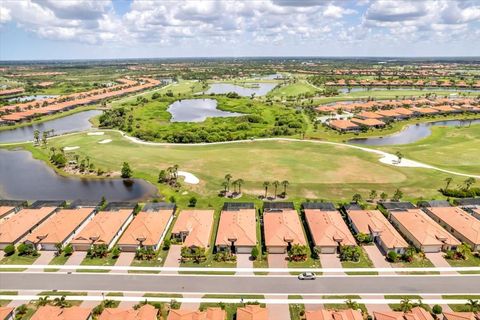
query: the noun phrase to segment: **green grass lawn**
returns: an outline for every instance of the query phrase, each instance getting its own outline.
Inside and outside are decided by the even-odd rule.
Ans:
[[[361,297],[357,295],[327,295],[322,297],[324,299],[342,299],[346,301],[349,300],[355,301],[361,299]],[[345,303],[339,304],[329,303],[325,303],[324,306],[325,309],[342,310],[343,310],[348,308],[346,304]],[[366,314],[367,312],[366,306],[363,304],[359,304],[359,308],[363,311],[362,312]]]
[[[114,259],[110,253],[106,258],[93,258],[85,257],[83,261],[82,261],[80,265],[87,266],[111,266],[115,265],[116,259]],[[82,269],[78,269],[77,272],[109,272],[108,270],[104,270],[98,269],[99,270],[92,269],[94,270]]]
[[[374,266],[372,262],[363,248],[364,247],[360,247],[361,251],[361,253],[360,258],[358,262],[349,261],[345,261],[341,262],[343,268],[373,268]],[[364,275],[379,274],[376,272],[347,272],[347,274],[352,275]]]
[[[277,88],[268,93],[268,96],[279,97],[283,97],[296,96],[304,94],[314,94],[317,90],[315,87],[308,83],[307,82],[299,81],[300,82],[285,85]]]
[[[451,266],[456,267],[476,267],[480,266],[480,258],[479,256],[475,256],[471,253],[468,253],[465,260],[456,260],[446,259],[446,260]],[[480,273],[480,272],[476,271],[462,271],[458,273],[467,274],[476,274]]]
[[[19,256],[18,253],[14,253],[13,255],[7,256],[0,260],[0,264],[5,265],[30,265],[34,263],[38,258],[40,254],[36,256]],[[0,272],[23,271],[27,269],[19,268],[7,268],[5,269],[0,269]]]
[[[301,315],[302,314],[305,312],[305,305],[303,304],[289,304],[290,319],[293,320],[299,320],[303,319]],[[299,295],[290,295],[289,294],[288,299],[294,300],[303,299],[303,297]]]
[[[421,257],[419,254],[415,255],[413,261],[411,262],[400,262],[392,263],[392,267],[400,267],[417,268],[434,267],[433,263],[427,258],[425,257]],[[439,274],[439,272],[408,272],[408,274]]]
[[[437,190],[449,175],[421,168],[394,167],[380,163],[377,155],[346,147],[312,143],[308,141],[290,142],[261,141],[220,145],[196,146],[152,146],[136,144],[126,140],[114,132],[105,132],[105,136],[89,136],[83,133],[50,139],[49,145],[59,148],[70,146],[79,146],[75,153],[83,157],[88,155],[96,165],[110,171],[119,171],[123,161],[130,162],[135,176],[156,183],[159,171],[177,163],[180,169],[194,174],[202,181],[197,185],[186,185],[177,193],[166,187],[158,184],[160,190],[167,198],[173,195],[178,200],[186,202],[191,195],[182,196],[183,190],[202,196],[197,205],[214,205],[222,201],[216,194],[222,189],[221,183],[228,172],[235,178],[242,178],[245,182],[241,190],[252,197],[243,197],[242,201],[258,201],[255,197],[263,193],[262,181],[287,180],[291,182],[287,191],[292,201],[300,198],[349,200],[357,192],[365,196],[373,189],[391,194],[398,188],[402,190],[406,199],[411,199],[440,197]],[[49,150],[24,144],[25,148],[33,152],[34,157],[47,160]],[[110,144],[97,144],[102,139],[113,139]]]

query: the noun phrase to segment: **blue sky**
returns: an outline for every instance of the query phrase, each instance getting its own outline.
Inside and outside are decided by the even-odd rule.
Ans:
[[[138,58],[162,57],[233,56],[478,56],[480,52],[480,1],[426,0],[422,1],[346,0],[339,1],[319,0],[177,0],[173,1],[157,0],[1,0],[0,5],[0,60],[73,59]]]

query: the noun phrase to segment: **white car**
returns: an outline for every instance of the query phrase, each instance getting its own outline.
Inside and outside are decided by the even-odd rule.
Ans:
[[[315,273],[311,272],[303,272],[305,273],[301,273],[298,277],[298,279],[303,280],[315,280],[316,278],[316,277]]]

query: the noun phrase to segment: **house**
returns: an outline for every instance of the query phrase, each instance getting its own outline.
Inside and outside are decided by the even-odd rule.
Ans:
[[[172,237],[179,240],[187,247],[199,247],[208,248],[210,245],[210,240],[213,227],[214,217],[214,210],[184,210],[180,212],[172,230]]]
[[[14,320],[14,309],[16,308],[10,307],[0,307],[0,320]]]
[[[443,320],[477,320],[476,317],[476,315],[472,312],[455,312],[451,311],[453,312],[443,312]]]
[[[45,250],[52,251],[57,250],[57,244],[61,244],[62,247],[68,243],[75,235],[79,231],[83,228],[94,215],[95,211],[90,208],[84,208],[80,209],[63,209],[59,211],[28,236],[25,242],[33,244],[38,250]]]
[[[269,319],[268,314],[268,310],[267,308],[263,308],[259,305],[246,305],[245,307],[241,307],[237,308],[236,319],[237,320],[267,320]]]
[[[381,206],[389,212],[394,211],[405,211],[411,209],[416,209],[417,207],[413,204],[410,202],[406,202],[393,201],[389,202],[382,202],[378,204]]]
[[[295,209],[292,209],[293,204],[287,203],[283,206],[282,203],[266,203],[264,207],[263,218],[263,223],[266,249],[268,253],[286,253],[289,248],[294,244],[307,245],[307,242],[303,230],[299,215]]]
[[[390,211],[390,219],[393,225],[397,227],[397,228],[404,237],[417,248],[425,252],[437,252],[457,249],[455,248],[461,243],[438,224],[424,212],[420,209],[411,209],[404,211]]]
[[[435,221],[450,232],[454,236],[462,242],[468,244],[473,251],[480,251],[480,221],[465,211],[458,207],[428,207],[423,210]]]
[[[226,311],[218,307],[210,307],[203,311],[197,311],[182,309],[174,310],[176,309],[171,309],[168,315],[167,320],[194,320],[198,319],[205,320],[226,320]]]
[[[434,320],[433,316],[429,312],[424,309],[420,307],[414,307],[411,311],[407,312],[387,311],[380,311],[382,312],[377,311],[373,312],[373,319],[376,320]]]
[[[231,206],[222,210],[215,243],[217,250],[223,250],[227,248],[231,249],[232,253],[239,253],[250,254],[252,250],[257,244],[257,236],[256,211],[252,202],[236,209],[232,208]]]
[[[103,244],[107,245],[110,250],[113,247],[127,226],[133,220],[133,211],[130,209],[120,209],[116,211],[100,211],[95,216],[85,227],[79,234],[75,236],[71,242],[71,244],[75,250],[82,251],[86,251],[90,249],[92,245],[98,245]]]
[[[480,207],[478,208],[471,209],[472,213],[472,215],[476,218],[480,220]]]
[[[303,205],[305,217],[310,234],[313,240],[315,250],[319,253],[336,253],[340,246],[355,246],[356,242],[355,239],[348,228],[339,211],[335,210],[331,210],[331,206],[325,206],[320,203],[322,205],[318,208],[310,207],[310,209],[305,209],[305,206]]]
[[[361,233],[370,235],[375,243],[379,245],[382,249],[384,253],[388,253],[390,251],[394,251],[399,254],[403,254],[408,247],[408,244],[398,232],[390,223],[380,210],[348,210],[347,213],[348,219],[353,229],[357,234]]]
[[[57,209],[56,207],[44,207],[39,209],[23,209],[16,213],[10,216],[1,224],[0,235],[0,249],[4,249],[8,244],[15,244],[21,241],[26,236],[50,217]]]
[[[17,208],[12,206],[0,206],[0,222],[4,220],[4,218],[5,218],[12,213],[16,212]]]
[[[341,132],[358,131],[361,129],[358,125],[349,120],[344,119],[342,120],[332,120],[328,122],[328,125],[332,128],[336,130]]]
[[[98,320],[157,320],[158,310],[151,305],[146,304],[137,309],[109,308],[104,309],[104,310],[98,318]]]
[[[377,119],[362,119],[352,118],[351,121],[352,122],[355,124],[366,127],[371,128],[380,128],[385,127],[386,124],[382,121]]]
[[[46,306],[42,306],[38,308],[31,318],[31,320],[92,320],[92,312],[91,308],[86,308],[75,306],[64,308],[53,306],[48,305]]]
[[[336,310],[317,309],[319,310],[310,310],[305,312],[306,320],[364,320],[361,312],[357,310],[349,309],[334,311]]]
[[[135,251],[139,248],[149,248],[154,250],[158,250],[174,217],[175,207],[173,204],[168,206],[154,206],[147,204],[142,211],[137,214],[118,242],[118,247],[123,251]]]
[[[357,116],[355,117],[362,119],[375,119],[379,120],[383,118],[383,116],[378,114],[374,112],[368,111],[364,111],[355,115]]]

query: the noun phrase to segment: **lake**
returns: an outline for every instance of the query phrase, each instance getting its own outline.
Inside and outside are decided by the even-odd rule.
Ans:
[[[46,200],[74,200],[78,199],[87,200],[100,200],[103,195],[109,201],[137,201],[156,196],[157,190],[153,185],[143,180],[133,179],[133,183],[129,184],[125,184],[123,180],[118,178],[106,179],[94,179],[70,177],[64,177],[59,175],[42,161],[34,159],[29,151],[9,151],[0,149],[0,198],[10,199],[35,200],[39,199]]]
[[[227,83],[213,83],[205,93],[206,94],[214,93],[215,94],[226,94],[230,92],[234,92],[241,96],[251,96],[254,92],[255,96],[264,96],[278,85],[275,83],[248,83],[246,84],[248,87]],[[253,85],[255,87],[249,87]]]
[[[238,113],[230,112],[219,110],[217,108],[217,101],[213,99],[186,99],[184,100],[180,100],[173,103],[168,107],[167,111],[172,115],[171,122],[201,122],[205,121],[209,117],[231,117],[240,116],[244,114]]]
[[[373,138],[364,138],[352,139],[347,142],[354,144],[368,145],[375,146],[396,145],[409,144],[430,136],[432,126],[467,126],[471,124],[476,124],[480,123],[480,119],[476,119],[472,120],[452,120],[429,122],[409,125],[405,127],[405,129],[400,132],[380,138],[381,137]]]
[[[26,96],[11,98],[7,100],[10,102],[14,101],[17,102],[23,102],[40,100],[45,99],[54,98],[58,96],[56,95],[28,95],[30,96]]]
[[[84,111],[60,118],[26,126],[10,130],[0,131],[0,143],[7,143],[29,141],[33,140],[33,135],[35,130],[43,131],[54,130],[54,134],[62,134],[70,132],[81,131],[89,129],[93,126],[89,120],[89,119],[102,113],[100,110],[91,110],[87,111]]]

